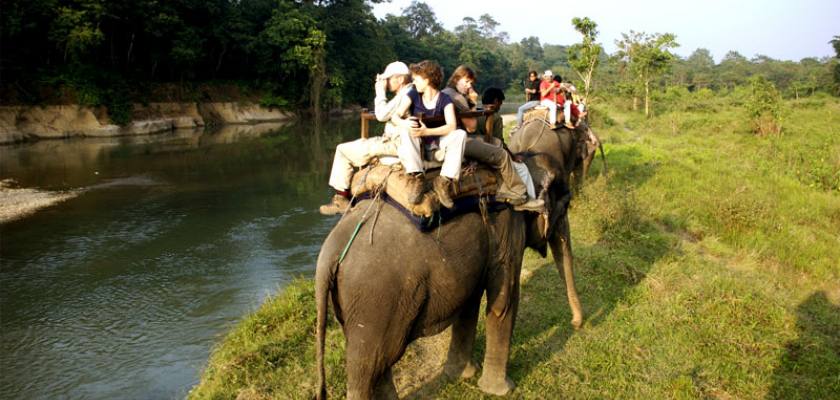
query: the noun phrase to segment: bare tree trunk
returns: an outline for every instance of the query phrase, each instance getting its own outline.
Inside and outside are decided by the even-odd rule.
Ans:
[[[632,109],[633,111],[637,111],[639,107],[638,108],[639,99],[637,95],[634,95],[633,98]]]
[[[648,117],[650,116],[650,108],[649,104],[650,102],[649,85],[649,81],[645,81],[645,116]]]
[[[132,51],[133,51],[133,47],[135,36],[134,32],[133,34],[132,32],[131,37],[130,44],[127,53],[126,62],[126,66],[127,68],[130,64]]]
[[[324,51],[321,50],[316,59],[316,63],[310,70],[310,104],[314,118],[320,119],[321,105],[321,96],[327,79],[326,74],[326,65],[324,57]]]
[[[224,55],[225,55],[227,49],[227,45],[223,45],[222,50],[219,56],[215,70],[214,75],[218,73],[221,67]]]

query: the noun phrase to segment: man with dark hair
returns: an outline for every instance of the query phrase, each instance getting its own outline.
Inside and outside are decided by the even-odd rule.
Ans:
[[[517,122],[517,127],[521,126],[523,121],[524,115],[526,111],[536,107],[540,104],[540,81],[538,78],[537,72],[532,70],[529,74],[529,78],[525,83],[525,92],[526,102],[518,108],[516,120]]]
[[[491,134],[501,142],[503,142],[503,121],[499,111],[505,99],[504,93],[500,88],[491,87],[486,89],[482,97],[482,102],[484,110],[491,110],[495,111],[492,117],[493,125]],[[479,118],[478,127],[478,133],[483,134],[487,132],[487,117]]]
[[[504,92],[500,89],[495,87],[491,87],[486,89],[482,97],[482,104],[486,106],[494,104],[498,102],[499,106],[505,99]]]

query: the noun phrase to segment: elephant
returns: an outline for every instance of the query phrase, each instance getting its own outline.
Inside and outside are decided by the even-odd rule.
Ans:
[[[545,256],[547,245],[552,249],[556,266],[564,275],[574,328],[580,328],[583,318],[580,303],[575,287],[567,208],[571,195],[563,166],[570,153],[553,132],[522,131],[516,136],[534,144],[528,149],[536,154],[526,161],[538,178],[540,194],[546,202],[546,212],[540,214],[520,212],[505,208],[497,212],[473,212],[460,215],[429,233],[421,232],[394,206],[377,198],[362,200],[345,213],[324,241],[317,262],[315,278],[316,319],[316,357],[318,380],[317,399],[326,399],[326,380],[324,356],[327,313],[330,302],[345,335],[346,348],[347,399],[396,398],[391,369],[414,339],[437,334],[452,325],[452,337],[443,371],[451,377],[471,378],[478,370],[471,360],[481,298],[486,293],[486,347],[479,387],[484,392],[496,395],[508,394],[516,386],[507,375],[507,366],[519,300],[520,271],[525,247],[532,247]]]

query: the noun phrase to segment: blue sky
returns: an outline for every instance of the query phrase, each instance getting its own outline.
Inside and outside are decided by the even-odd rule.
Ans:
[[[571,26],[571,18],[588,16],[599,24],[599,40],[610,54],[615,51],[614,41],[630,30],[652,33],[674,33],[680,46],[675,52],[686,57],[699,47],[709,48],[718,63],[728,50],[735,50],[749,58],[761,53],[776,59],[797,61],[806,57],[834,56],[834,51],[828,41],[840,34],[840,0],[708,0],[704,1],[628,0],[529,1],[499,0],[469,1],[449,0],[426,0],[446,29],[451,29],[458,25],[465,16],[477,17],[486,12],[500,23],[500,29],[508,33],[512,42],[528,36],[538,36],[542,43],[559,44],[573,44],[581,39]],[[399,14],[412,0],[390,0],[392,2],[374,5],[374,14],[381,19],[388,13]]]

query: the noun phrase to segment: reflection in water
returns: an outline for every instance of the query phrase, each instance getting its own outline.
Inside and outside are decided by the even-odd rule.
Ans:
[[[180,398],[193,386],[213,344],[240,318],[296,275],[311,275],[320,244],[336,220],[318,216],[316,207],[328,198],[327,176],[335,144],[359,135],[357,120],[317,124],[233,126],[207,132],[180,131],[156,136],[50,141],[0,148],[0,179],[14,178],[21,186],[54,190],[85,189],[80,196],[29,217],[0,226],[0,307],[3,316],[0,337],[0,398]]]

